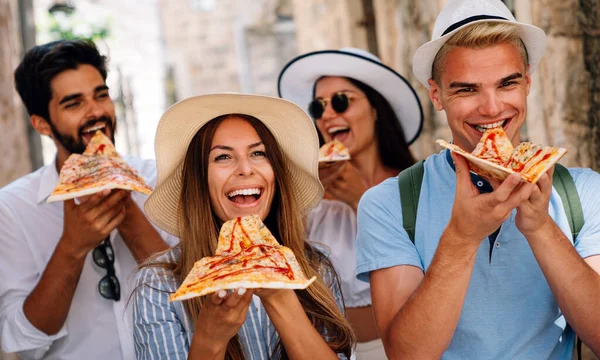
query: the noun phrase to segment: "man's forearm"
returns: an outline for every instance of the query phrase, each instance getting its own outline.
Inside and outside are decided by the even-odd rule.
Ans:
[[[393,358],[417,358],[421,359],[440,358],[449,345],[459,320],[475,261],[477,249],[473,244],[467,247],[457,246],[456,238],[452,231],[447,229],[442,236],[438,248],[430,266],[426,272],[422,282],[396,315],[383,336],[387,354]]]
[[[118,230],[129,250],[138,264],[140,264],[154,254],[168,249],[169,248],[160,235],[149,222],[139,207],[130,199],[126,207],[126,219],[118,226]]]
[[[85,257],[72,251],[66,246],[62,238],[58,244],[45,269],[37,285],[25,300],[23,308],[24,313],[31,324],[41,331],[48,335],[55,335],[62,327],[67,317],[72,300],[75,291],[84,265]]]
[[[579,336],[596,354],[600,354],[600,275],[593,270],[581,257],[567,238],[553,221],[549,221],[547,225],[530,234],[525,235],[553,293],[563,314]]]

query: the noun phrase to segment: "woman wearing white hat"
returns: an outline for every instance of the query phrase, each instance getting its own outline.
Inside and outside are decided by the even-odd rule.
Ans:
[[[155,143],[158,177],[156,189],[145,204],[146,213],[154,223],[181,239],[180,245],[150,261],[137,275],[138,288],[134,300],[134,332],[138,359],[157,358],[266,359],[328,359],[349,357],[354,340],[353,332],[340,309],[343,305],[336,274],[331,264],[321,252],[306,242],[302,221],[303,215],[321,199],[323,190],[318,178],[318,138],[310,118],[296,105],[278,98],[237,94],[218,94],[194,97],[179,102],[166,111],[159,122]],[[214,255],[220,226],[227,220],[257,213],[280,243],[292,249],[307,276],[317,276],[317,280],[305,290],[238,289],[230,294],[220,291],[205,297],[169,303],[169,295],[176,290],[198,259]],[[251,189],[258,190],[254,195],[236,195],[233,190]]]
[[[408,147],[417,137],[421,129],[423,118],[421,104],[414,90],[404,78],[373,55],[363,50],[347,48],[339,50],[327,50],[308,53],[291,60],[280,73],[278,87],[280,96],[306,108],[314,119],[323,141],[340,140],[349,150],[351,161],[320,164],[319,176],[325,188],[327,200],[322,200],[308,216],[307,225],[308,238],[312,241],[325,244],[331,249],[330,257],[342,281],[342,289],[348,317],[357,335],[357,359],[385,359],[385,352],[374,321],[369,285],[355,279],[356,261],[356,211],[359,200],[365,191],[413,164],[414,160]]]

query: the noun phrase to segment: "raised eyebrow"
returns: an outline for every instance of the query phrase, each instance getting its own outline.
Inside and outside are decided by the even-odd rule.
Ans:
[[[475,88],[479,87],[478,84],[474,83],[458,82],[452,82],[449,86],[449,88]]]
[[[212,147],[209,152],[212,152],[214,150],[221,149],[219,150],[233,151],[233,148],[228,146],[222,145],[216,145]]]
[[[522,74],[517,72],[518,73],[515,73],[503,78],[499,81],[499,84],[501,84],[505,82],[517,79],[519,79],[523,78],[523,76]]]
[[[260,141],[249,145],[248,148],[248,149],[252,149],[257,147],[264,144],[262,143],[264,142]]]
[[[110,88],[106,85],[99,85],[101,86],[97,86],[94,90],[95,93],[103,91],[108,91],[109,89]]]

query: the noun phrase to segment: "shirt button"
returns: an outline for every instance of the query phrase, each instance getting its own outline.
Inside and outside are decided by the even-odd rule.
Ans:
[[[484,185],[483,181],[479,180],[478,182],[477,180],[477,185],[478,187],[482,187]]]
[[[496,243],[496,248],[499,248],[500,247],[500,243],[498,240]]]

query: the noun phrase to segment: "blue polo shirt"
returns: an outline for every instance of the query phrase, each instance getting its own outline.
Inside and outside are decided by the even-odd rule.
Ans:
[[[450,345],[442,359],[572,359],[574,334],[566,322],[526,239],[515,226],[515,210],[510,217],[502,226],[495,241],[482,241],[477,254],[472,276],[459,322]],[[369,272],[400,265],[411,265],[427,270],[435,253],[441,236],[450,218],[456,187],[456,176],[453,168],[446,159],[446,151],[429,157],[424,164],[425,169],[418,210],[414,245],[402,225],[402,212],[397,178],[390,178],[365,193],[360,202],[358,211],[357,260],[357,278],[369,282]],[[600,174],[588,169],[569,169],[580,197],[584,215],[585,223],[573,246],[583,258],[600,254],[600,208],[598,202],[600,191]],[[553,189],[548,212],[567,237],[573,240],[559,194]]]

